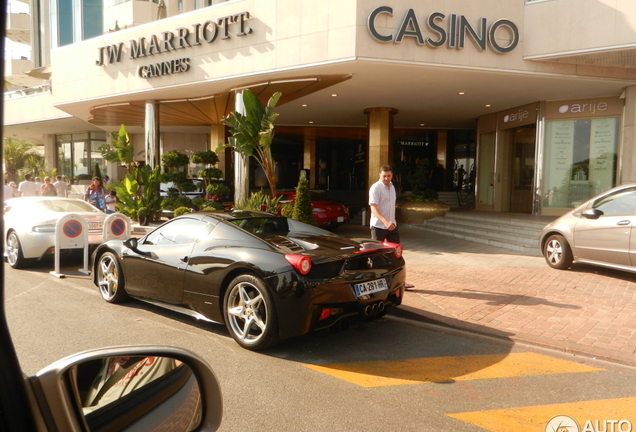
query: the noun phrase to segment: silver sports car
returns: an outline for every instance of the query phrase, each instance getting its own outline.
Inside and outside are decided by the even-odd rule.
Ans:
[[[30,259],[39,259],[48,253],[53,253],[55,245],[55,231],[57,220],[68,214],[76,214],[82,216],[88,222],[88,236],[89,244],[94,245],[100,244],[103,240],[103,225],[106,214],[82,200],[69,198],[39,196],[14,198],[5,201],[4,206],[5,253],[8,263],[14,268],[22,268]]]
[[[546,261],[551,268],[568,269],[573,261],[580,262],[634,272],[636,272],[636,232],[632,232],[636,223],[636,184],[629,184],[613,188],[585,202],[546,226],[540,236],[540,247]]]

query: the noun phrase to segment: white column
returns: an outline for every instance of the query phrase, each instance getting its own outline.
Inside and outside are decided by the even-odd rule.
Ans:
[[[234,172],[235,202],[241,201],[249,197],[249,164],[248,157],[235,151],[234,154]],[[237,91],[235,102],[236,112],[238,112],[245,115],[245,109],[243,101],[243,92],[238,93]]]
[[[159,105],[157,101],[152,100],[150,101],[146,101],[145,108],[145,160],[146,164],[153,168],[160,164],[159,133]]]

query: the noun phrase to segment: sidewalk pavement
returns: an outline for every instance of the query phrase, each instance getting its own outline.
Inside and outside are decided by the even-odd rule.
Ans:
[[[485,335],[625,365],[636,367],[636,274],[575,263],[571,269],[564,271],[551,269],[537,251],[536,255],[525,255],[503,249],[410,228],[400,227],[400,234],[407,266],[407,282],[413,284],[414,288],[406,292],[402,305],[391,313]],[[337,234],[348,237],[369,237],[369,227],[349,224],[339,228]]]

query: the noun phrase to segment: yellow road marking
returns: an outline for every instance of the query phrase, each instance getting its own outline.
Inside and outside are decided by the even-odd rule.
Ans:
[[[451,414],[446,415],[477,426],[492,432],[531,431],[544,431],[547,424],[553,417],[563,415],[574,418],[578,423],[582,431],[589,419],[594,427],[596,420],[600,421],[600,429],[609,431],[612,426],[604,427],[604,420],[627,420],[631,422],[632,426],[636,426],[636,397],[627,398],[610,399],[527,407]],[[614,430],[618,431],[615,423]]]
[[[338,378],[365,388],[454,381],[459,381],[567,373],[576,373],[600,371],[601,369],[531,353],[511,353],[507,354],[458,356],[410,359],[394,361],[374,361],[305,366],[313,370]]]

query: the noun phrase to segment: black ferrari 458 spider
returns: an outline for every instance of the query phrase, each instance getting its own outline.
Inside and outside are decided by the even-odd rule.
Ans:
[[[264,349],[284,339],[304,334],[313,330],[331,327],[353,317],[375,317],[384,315],[388,307],[400,305],[404,293],[405,265],[400,245],[362,239],[349,239],[297,221],[263,212],[235,211],[230,213],[202,212],[183,215],[163,224],[140,239],[110,241],[99,246],[93,254],[93,278],[103,298],[110,303],[121,302],[130,296],[210,321],[224,323],[232,337],[242,346],[251,350]]]

